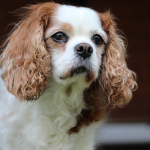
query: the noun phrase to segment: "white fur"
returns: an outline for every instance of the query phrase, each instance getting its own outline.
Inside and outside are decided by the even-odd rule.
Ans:
[[[76,124],[76,116],[80,113],[84,106],[84,103],[82,97],[83,91],[84,89],[79,82],[76,82],[66,86],[58,84],[52,78],[47,89],[44,94],[37,101],[33,102],[20,102],[4,88],[3,82],[1,80],[1,86],[0,117],[1,117],[0,124],[0,138],[1,136],[0,145],[2,150],[54,150],[76,150],[89,149],[89,150],[93,149],[94,143],[94,134],[95,130],[99,125],[95,123],[88,127],[83,127],[78,134],[73,134],[69,135],[68,130]],[[72,86],[72,92],[68,98],[65,93],[67,86]]]
[[[16,97],[9,93],[6,88],[1,78],[0,81],[0,150],[94,150],[94,141],[96,128],[99,126],[99,123],[93,123],[89,126],[83,126],[79,133],[68,134],[68,130],[76,125],[76,117],[81,111],[85,106],[83,99],[83,91],[90,85],[85,82],[85,73],[77,76],[71,77],[63,81],[59,78],[68,71],[78,60],[75,56],[74,51],[74,47],[78,44],[84,42],[90,44],[93,48],[93,53],[89,61],[90,62],[96,79],[99,71],[99,67],[101,64],[101,56],[104,50],[101,48],[97,48],[91,40],[91,36],[96,33],[104,36],[107,42],[107,38],[105,33],[102,29],[100,20],[96,12],[90,9],[86,8],[78,8],[71,6],[67,6],[63,5],[65,6],[60,6],[56,14],[56,21],[60,23],[64,23],[65,22],[71,24],[74,30],[74,34],[68,42],[64,54],[60,51],[53,49],[52,52],[51,64],[52,66],[52,76],[46,90],[42,96],[38,100],[34,102],[21,102],[16,99]],[[66,94],[66,90],[71,87],[71,93],[68,97]],[[46,34],[46,37],[50,36],[52,29],[49,29]]]

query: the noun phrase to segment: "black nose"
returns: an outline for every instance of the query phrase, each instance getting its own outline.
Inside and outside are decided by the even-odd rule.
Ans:
[[[85,59],[89,57],[90,57],[93,52],[93,50],[92,46],[86,43],[82,43],[78,44],[75,48],[76,53],[80,56]]]

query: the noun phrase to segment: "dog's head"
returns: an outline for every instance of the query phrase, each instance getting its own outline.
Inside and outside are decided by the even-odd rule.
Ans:
[[[8,90],[19,99],[33,100],[39,98],[44,91],[48,82],[51,77],[57,82],[61,84],[68,84],[72,82],[81,81],[84,87],[86,88],[95,83],[102,87],[103,91],[113,106],[117,105],[122,106],[130,100],[132,96],[131,91],[136,87],[135,74],[127,68],[125,60],[126,55],[125,54],[126,48],[122,37],[118,32],[113,16],[108,12],[104,13],[100,13],[88,8],[69,6],[52,3],[45,3],[43,4],[33,5],[27,8],[27,11],[24,13],[22,21],[17,24],[4,44],[6,47],[1,56],[1,64],[3,68],[2,77],[6,84]]]
[[[55,16],[51,21],[50,25],[47,29],[45,37],[47,47],[50,52],[52,57],[51,62],[52,63],[53,75],[57,81],[63,83],[75,81],[75,78],[79,80],[79,76],[86,76],[85,82],[89,82],[94,80],[98,77],[99,73],[99,68],[101,65],[102,54],[104,54],[104,50],[107,42],[107,38],[106,34],[103,30],[98,14],[94,11],[90,9],[84,8],[79,8],[71,6],[60,6],[57,10]]]

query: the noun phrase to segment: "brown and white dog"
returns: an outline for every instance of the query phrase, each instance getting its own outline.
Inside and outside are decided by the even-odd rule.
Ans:
[[[1,70],[0,89],[0,150],[94,150],[94,143],[95,132],[101,121],[106,115],[106,105],[113,107],[117,106],[121,107],[128,103],[132,96],[132,92],[137,86],[134,72],[128,69],[125,59],[126,57],[126,47],[124,43],[123,36],[119,34],[114,18],[109,12],[103,13],[99,13],[89,8],[61,5],[54,3],[44,3],[42,4],[32,5],[26,8],[21,21],[16,25],[3,46],[5,47],[0,59]]]

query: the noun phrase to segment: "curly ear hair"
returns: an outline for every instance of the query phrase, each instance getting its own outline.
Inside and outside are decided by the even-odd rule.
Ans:
[[[103,64],[102,73],[100,78],[99,81],[102,87],[106,97],[112,108],[116,106],[121,107],[125,105],[129,102],[132,97],[132,91],[136,89],[137,87],[136,78],[136,74],[132,71],[128,69],[125,59],[126,59],[126,46],[124,41],[124,37],[119,33],[121,33],[117,28],[116,24],[114,21],[114,17],[109,13],[111,12],[105,12],[107,13],[103,13],[99,14],[102,22],[102,26],[108,37],[108,44],[106,48],[106,52],[103,60]]]
[[[14,95],[20,100],[24,99],[29,100],[34,100],[38,99],[43,92],[46,87],[48,79],[50,76],[50,54],[47,52],[46,47],[44,40],[44,33],[47,26],[49,22],[49,16],[53,13],[53,9],[57,6],[53,3],[44,3],[46,4],[41,4],[29,6],[30,7],[25,8],[26,12],[22,15],[23,19],[16,25],[4,44],[5,49],[1,56],[0,61],[0,65],[3,67],[2,78],[4,80],[7,87],[8,91]]]

